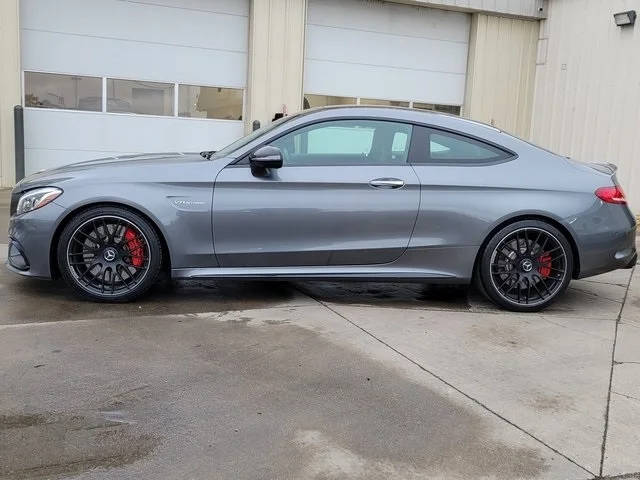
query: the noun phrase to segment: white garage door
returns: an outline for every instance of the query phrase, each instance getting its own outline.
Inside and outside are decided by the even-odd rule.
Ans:
[[[322,96],[325,103],[385,103],[381,100],[391,100],[398,105],[406,106],[412,102],[427,109],[428,105],[459,106],[463,104],[469,38],[470,18],[468,14],[421,7],[360,0],[309,0],[307,20],[304,87],[305,95],[312,105]]]
[[[26,173],[96,157],[142,152],[207,150],[219,148],[242,135],[247,63],[248,21],[248,0],[35,0],[21,0],[22,67],[24,74]]]

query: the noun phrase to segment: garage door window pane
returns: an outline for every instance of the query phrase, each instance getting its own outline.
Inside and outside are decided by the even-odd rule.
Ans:
[[[372,99],[360,98],[360,105],[371,105],[390,106],[405,107],[409,107],[409,102],[407,101],[382,100],[378,99]]]
[[[184,117],[238,120],[242,120],[243,102],[243,89],[238,89],[215,87],[205,87],[189,85],[179,85],[179,116]]]
[[[107,111],[118,113],[131,113],[153,115],[173,116],[174,107],[174,84],[152,82],[114,79],[107,79]]]
[[[392,164],[406,163],[412,126],[406,124],[382,121],[358,120],[342,120],[321,123],[302,128],[278,139],[271,143],[282,151],[285,165],[325,165]]]
[[[30,72],[25,72],[25,107],[69,109],[91,111],[102,111],[102,79],[98,77],[93,77]]]
[[[332,96],[324,95],[304,94],[304,109],[309,109],[309,108],[330,106],[343,105],[356,105],[356,97],[350,97]]]
[[[461,106],[441,105],[433,104],[418,102],[413,102],[413,108],[423,110],[436,111],[460,116]]]
[[[435,106],[434,104],[418,102],[413,102],[413,108],[423,110],[427,110],[431,111],[435,110]]]
[[[442,105],[436,105],[435,108],[436,111],[450,114],[455,115],[460,115],[460,106]]]

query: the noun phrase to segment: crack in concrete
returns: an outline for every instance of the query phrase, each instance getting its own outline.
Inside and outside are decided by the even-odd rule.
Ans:
[[[633,479],[640,478],[640,471],[636,472],[616,475],[610,476],[597,476],[592,479],[594,480],[616,480]]]
[[[611,285],[615,286],[626,287],[627,283],[608,282],[596,280],[584,279],[584,278],[579,280],[579,281],[588,283],[597,284]]]
[[[622,304],[622,302],[623,301],[614,299],[585,290],[575,286],[570,286],[569,289],[572,290],[603,300],[604,300],[620,304]]]
[[[637,401],[640,401],[640,398],[631,395],[620,393],[621,392],[612,391],[612,393],[617,395],[620,396]]]
[[[602,440],[600,465],[598,475],[602,478],[606,451],[606,445],[608,430],[611,399],[613,378],[615,363],[615,356],[618,332],[623,310],[627,299],[636,266],[634,266],[631,272],[628,284],[626,288],[625,293],[616,321],[611,356],[611,363],[607,398],[604,419],[604,428]]]
[[[621,320],[620,324],[621,323],[623,325],[635,328],[640,328],[640,325],[634,323],[630,323],[627,321]]]
[[[607,341],[610,339],[603,336],[595,334],[578,329],[572,328],[568,326],[555,322],[551,320],[547,317],[541,317],[543,321],[559,327],[564,328],[570,331],[578,333],[603,340]]]
[[[561,452],[533,434],[489,407],[476,398],[465,392],[434,372],[428,369],[418,362],[356,323],[340,313],[324,302],[305,292],[300,292],[308,296],[320,305],[337,315],[375,340],[402,357],[421,370],[455,391],[493,415],[513,427],[571,463],[591,475],[597,475],[565,454]]]

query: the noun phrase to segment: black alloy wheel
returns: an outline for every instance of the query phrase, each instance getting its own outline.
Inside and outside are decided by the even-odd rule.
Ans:
[[[480,267],[481,281],[488,297],[497,304],[511,310],[520,311],[536,311],[546,307],[567,287],[572,275],[573,265],[571,247],[563,234],[552,226],[540,221],[530,220],[515,223],[504,228],[493,237],[485,249]]]
[[[148,221],[128,209],[116,207],[98,207],[83,212],[68,223],[62,233],[58,247],[58,262],[60,271],[67,283],[83,296],[93,300],[122,302],[136,298],[146,291],[157,279],[161,265],[162,251],[158,235]]]

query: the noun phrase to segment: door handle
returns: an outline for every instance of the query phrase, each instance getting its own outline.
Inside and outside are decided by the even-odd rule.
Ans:
[[[394,178],[378,178],[370,181],[369,183],[372,187],[376,188],[389,189],[395,189],[400,188],[404,186],[404,181],[400,179]]]

